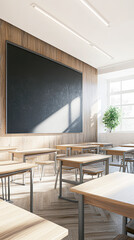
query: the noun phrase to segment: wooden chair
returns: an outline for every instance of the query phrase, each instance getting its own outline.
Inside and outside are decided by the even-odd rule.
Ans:
[[[129,164],[134,163],[134,158],[125,158],[125,164],[127,171],[128,172],[129,172],[128,167],[128,163],[131,163]],[[123,167],[123,159],[121,159],[121,164],[122,166],[121,165],[120,170],[121,172],[121,167]]]
[[[134,219],[130,220],[126,225],[126,231],[132,234],[134,234]]]
[[[41,172],[40,173],[40,168],[39,170],[40,176],[40,180],[41,182],[44,172],[44,168],[46,165],[50,165],[54,164],[54,161],[52,161],[48,160],[50,161],[38,160],[35,162],[38,166],[38,168],[42,167],[41,168]]]
[[[134,239],[134,238],[132,238],[126,235],[121,234],[119,235],[112,240],[130,240]]]
[[[87,169],[83,169],[83,174],[87,174],[92,176],[93,179],[93,176],[97,176],[98,177],[102,176],[103,170],[101,169],[95,168],[91,168],[91,167]]]
[[[54,164],[54,161],[50,160],[46,161],[48,160],[37,160],[36,163],[38,166],[39,167],[41,167],[40,180],[41,182],[44,172],[44,168],[47,164],[48,165]],[[56,157],[56,159],[62,157],[66,156],[66,154],[57,154]],[[53,170],[55,171],[55,169]],[[54,173],[55,176],[55,172]]]

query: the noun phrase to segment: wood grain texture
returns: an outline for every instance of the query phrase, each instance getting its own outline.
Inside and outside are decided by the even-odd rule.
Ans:
[[[33,148],[47,147],[51,147],[55,146],[59,144],[68,143],[77,143],[87,141],[97,141],[97,122],[96,118],[97,112],[97,70],[94,68],[82,62],[54,47],[46,43],[23,31],[9,24],[2,20],[0,20],[0,146],[8,145],[12,146],[16,146],[20,149],[24,149]],[[5,134],[6,130],[6,47],[5,42],[6,40],[10,41],[23,47],[50,58],[66,65],[77,70],[82,72],[83,76],[83,133],[79,133],[47,134]]]
[[[88,154],[84,154],[72,155],[67,157],[57,158],[57,160],[62,161],[63,166],[67,166],[79,168],[80,166],[80,164],[92,163],[96,163],[106,161],[108,161],[111,156],[109,155],[92,154],[90,154],[90,153]]]
[[[106,151],[106,154],[117,155],[122,156],[124,152],[125,153],[130,153],[134,152],[134,148],[126,147],[113,147],[115,148],[110,148],[104,149],[102,150]]]
[[[19,171],[23,171],[24,169],[24,171],[28,169],[29,170],[33,168],[33,167],[37,167],[36,166],[35,164],[23,163],[16,163],[18,164],[13,164],[7,165],[5,168],[5,165],[0,165],[0,176],[2,174],[4,174],[8,173],[6,174]]]
[[[71,188],[71,191],[80,194],[84,195],[84,200],[86,204],[90,204],[109,211],[134,219],[134,191],[133,193],[134,185],[134,175],[132,174],[124,173],[120,173],[116,172],[95,180],[91,182],[87,182],[78,186]]]
[[[0,203],[0,210],[2,218],[0,220],[0,239],[3,240],[11,240],[9,239],[16,240],[30,240],[28,239],[37,240],[43,240],[47,239],[52,240],[60,240],[67,236],[68,234],[68,230],[54,223],[35,215],[35,214],[30,213],[27,211],[12,205],[1,200]]]

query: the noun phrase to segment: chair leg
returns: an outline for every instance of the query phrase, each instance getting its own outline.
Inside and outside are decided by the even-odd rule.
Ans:
[[[75,169],[75,180],[77,183],[77,179],[78,169]]]
[[[58,168],[56,175],[55,183],[54,188],[55,189],[56,189],[58,180],[59,173],[60,169]]]
[[[42,165],[41,168],[41,173],[40,182],[42,179],[43,175],[44,165]]]
[[[2,197],[4,201],[4,187],[3,178],[1,178],[2,188]]]

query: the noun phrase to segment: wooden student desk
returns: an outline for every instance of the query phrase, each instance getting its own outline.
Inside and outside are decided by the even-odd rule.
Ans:
[[[8,147],[0,147],[0,152],[2,152],[12,150],[16,150],[18,148],[16,147],[12,147],[8,146],[10,147],[6,146]]]
[[[124,147],[116,147],[112,148],[109,148],[103,149],[106,153],[106,154],[110,155],[108,154],[113,155],[122,156],[123,158],[123,172],[125,172],[125,160],[126,154],[130,153],[134,153],[134,148]]]
[[[40,148],[38,149],[21,150],[17,150],[15,151],[13,150],[9,151],[11,154],[12,152],[12,159],[13,161],[16,156],[17,158],[20,157],[22,158],[23,162],[26,162],[27,157],[34,156],[43,155],[50,154],[54,153],[54,157],[55,169],[55,174],[57,171],[57,166],[56,162],[57,163],[56,159],[57,151],[58,151],[57,149],[49,148]],[[24,183],[24,176],[23,178],[23,185]]]
[[[134,148],[134,144],[130,143],[129,144],[125,144],[119,145],[122,147],[127,147]]]
[[[126,217],[134,219],[134,175],[129,173],[122,173],[116,172],[91,181],[87,182],[75,187],[71,188],[71,191],[79,194],[79,240],[84,240],[84,203],[87,204],[102,208],[120,215],[124,216],[123,221],[123,231],[125,234]]]
[[[108,143],[96,142],[88,142],[84,143],[81,144],[97,145],[102,148],[103,147],[109,147],[109,146],[113,147],[113,144],[112,143]]]
[[[97,150],[97,153],[99,153],[99,145],[88,144],[82,143],[83,144],[78,143],[80,144],[69,144],[57,145],[56,148],[60,150],[65,150],[67,155],[68,156],[72,155],[72,151],[74,150],[75,151],[81,151],[82,154],[84,151],[84,150],[95,149]]]
[[[0,212],[1,216],[0,221],[0,239],[7,240],[11,239],[12,240],[60,240],[67,236],[68,234],[68,230],[56,224],[38,216],[29,212],[4,201],[0,200]]]
[[[10,176],[27,172],[30,172],[30,210],[32,213],[33,209],[33,181],[32,172],[32,168],[36,166],[34,164],[22,163],[18,163],[16,164],[4,165],[0,165],[0,178],[4,178],[8,177],[8,201],[10,201]]]
[[[64,182],[72,184],[79,184],[83,182],[83,166],[86,166],[94,163],[101,162],[105,161],[106,165],[105,166],[105,174],[108,174],[109,172],[109,158],[112,156],[107,155],[93,154],[87,153],[89,154],[84,154],[74,155],[66,157],[56,159],[60,161],[60,183],[59,194],[59,198],[61,198],[67,200],[69,199],[63,197],[62,194],[62,182]],[[78,168],[79,168],[80,172],[80,181],[74,181],[62,178],[62,167],[64,166]]]

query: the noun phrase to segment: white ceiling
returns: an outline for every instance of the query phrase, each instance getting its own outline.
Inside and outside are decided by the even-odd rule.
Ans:
[[[16,26],[25,31],[50,44],[79,59],[86,63],[95,67],[95,68],[99,68],[110,65],[128,61],[134,59],[134,0],[88,0],[88,2],[98,10],[104,18],[106,18],[110,23],[110,27],[106,27],[101,21],[82,4],[80,0],[0,0],[0,18]],[[31,7],[31,3],[35,3],[49,13],[66,25],[96,45],[104,51],[114,58],[110,59],[102,53],[98,51],[62,27]]]

